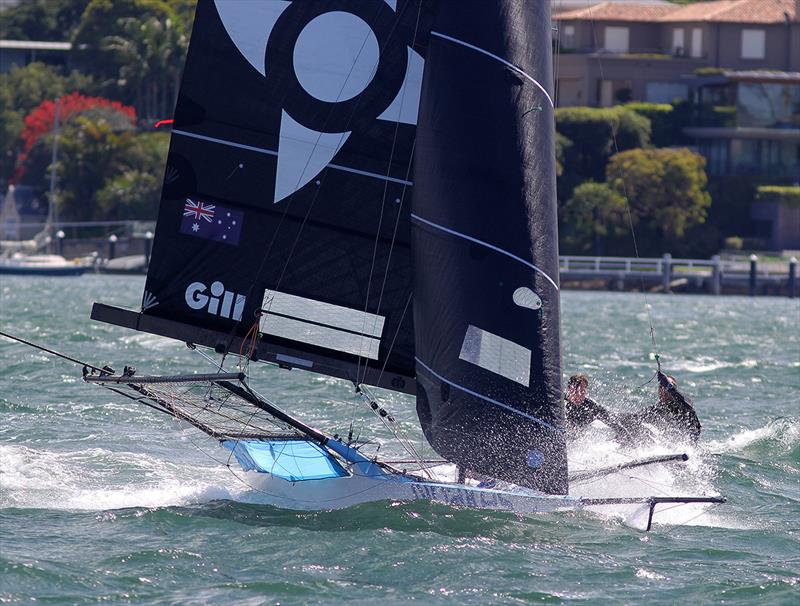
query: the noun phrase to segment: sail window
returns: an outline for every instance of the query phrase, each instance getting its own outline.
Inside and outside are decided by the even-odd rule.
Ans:
[[[462,346],[459,358],[473,364],[525,386],[529,386],[530,374],[531,351],[524,347],[504,338],[469,324]]]
[[[266,313],[261,317],[260,331],[265,334],[372,359],[379,359],[380,338],[384,329],[385,317],[378,315],[281,292],[267,290],[265,294],[262,306]]]

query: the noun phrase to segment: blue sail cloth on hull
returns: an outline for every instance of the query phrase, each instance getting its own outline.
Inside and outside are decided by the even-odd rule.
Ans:
[[[320,446],[307,440],[276,440],[266,441],[244,440],[237,441],[227,440],[222,442],[223,447],[232,451],[237,460],[245,471],[257,471],[263,473],[268,473],[292,482],[299,481],[324,479],[348,476],[348,474],[336,460]]]

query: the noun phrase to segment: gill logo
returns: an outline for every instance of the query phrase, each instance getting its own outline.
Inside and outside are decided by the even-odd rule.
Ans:
[[[238,321],[241,319],[246,299],[244,295],[234,293],[226,290],[222,282],[216,281],[211,284],[210,290],[201,282],[192,282],[185,291],[185,302],[191,309],[198,310],[205,309],[209,314]]]

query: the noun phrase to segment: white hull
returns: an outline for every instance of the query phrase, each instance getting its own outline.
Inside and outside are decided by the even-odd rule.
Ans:
[[[345,477],[291,482],[271,474],[253,471],[245,472],[243,480],[257,492],[259,501],[281,508],[300,510],[321,510],[340,509],[369,502],[388,500],[406,501],[423,500],[474,509],[487,509],[520,513],[536,513],[583,508],[582,500],[573,497],[545,495],[529,489],[500,490],[440,481],[422,480],[398,474],[386,473],[377,465],[371,465],[362,473],[356,473]]]

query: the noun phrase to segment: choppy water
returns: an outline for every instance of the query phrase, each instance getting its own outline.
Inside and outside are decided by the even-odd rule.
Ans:
[[[633,473],[618,486],[599,488],[649,494],[678,489],[728,495],[730,502],[710,511],[691,509],[668,511],[653,533],[639,533],[614,516],[581,513],[528,516],[464,510],[421,503],[376,503],[336,512],[299,513],[263,506],[214,458],[225,459],[208,440],[168,419],[79,380],[80,369],[0,338],[0,602],[251,604],[415,602],[469,604],[542,602],[800,604],[800,308],[796,301],[769,299],[650,296],[649,303],[665,365],[694,400],[704,428],[703,445],[680,473],[663,470],[645,481]],[[144,282],[136,278],[88,276],[70,279],[1,278],[0,325],[81,358],[118,367],[131,362],[148,374],[210,369],[207,363],[177,343],[90,322],[87,315],[94,299],[135,308]],[[596,399],[619,410],[648,403],[653,387],[638,388],[652,376],[647,316],[641,295],[566,292],[563,298],[564,372],[584,371],[591,376]],[[330,431],[345,429],[354,410],[346,384],[310,375],[259,367],[259,388],[302,417]],[[574,468],[631,457],[594,433],[578,442],[570,457]],[[418,437],[409,399],[390,396],[387,406]],[[385,442],[382,453],[393,449],[385,434],[359,409],[359,424]]]

